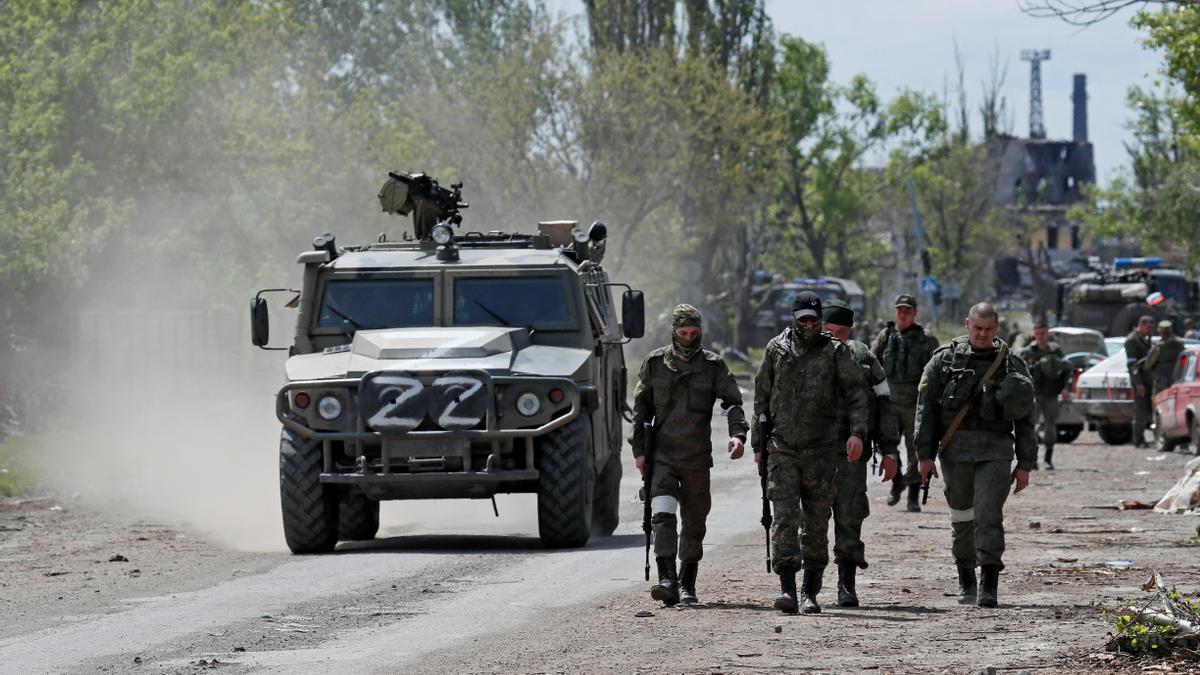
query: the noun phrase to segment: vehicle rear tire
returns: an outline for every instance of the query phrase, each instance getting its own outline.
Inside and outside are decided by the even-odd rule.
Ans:
[[[1130,443],[1132,439],[1132,425],[1127,423],[1125,424],[1100,424],[1098,430],[1099,436],[1104,443],[1111,445],[1121,445]]]
[[[1076,440],[1082,432],[1082,426],[1059,426],[1057,429],[1056,442],[1060,444],[1069,444]]]
[[[622,467],[619,446],[610,455],[598,477],[595,489],[594,500],[593,523],[594,533],[604,536],[611,536],[619,524],[620,494],[620,482],[622,475]]]
[[[368,498],[360,490],[348,490],[341,495],[338,511],[339,515],[338,536],[341,541],[366,541],[373,540],[378,532],[380,505],[379,501]]]
[[[304,438],[284,427],[280,443],[280,489],[284,535],[289,549],[296,554],[323,553],[334,550],[338,536],[338,495],[334,488],[322,484],[319,479],[323,466],[322,442]]]
[[[585,414],[542,437],[537,460],[539,474],[538,497],[538,524],[540,540],[546,548],[569,548],[584,546],[591,536],[595,474],[592,449],[590,421]]]
[[[1166,437],[1162,429],[1162,422],[1158,413],[1154,414],[1153,442],[1155,449],[1160,452],[1174,452],[1181,439],[1170,438]]]

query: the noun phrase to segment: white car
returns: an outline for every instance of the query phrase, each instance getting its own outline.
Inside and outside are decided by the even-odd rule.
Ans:
[[[1132,430],[1134,394],[1130,381],[1124,347],[1086,371],[1076,380],[1074,408],[1089,421],[1097,425],[1100,437],[1106,443],[1114,445],[1126,444],[1132,440]],[[1187,344],[1200,344],[1198,340],[1183,340]],[[1152,339],[1156,344],[1160,339],[1155,335]]]

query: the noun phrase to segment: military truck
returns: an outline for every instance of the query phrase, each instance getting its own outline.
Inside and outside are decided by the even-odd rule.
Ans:
[[[1151,315],[1157,320],[1167,319],[1176,324],[1176,331],[1182,335],[1182,323],[1185,318],[1195,317],[1200,309],[1200,285],[1189,279],[1183,270],[1162,266],[1162,259],[1154,257],[1116,258],[1111,265],[1102,265],[1097,257],[1089,261],[1090,271],[1057,281],[1055,314],[1059,325],[1092,328],[1112,337],[1128,335],[1141,315]]]
[[[281,425],[280,488],[285,539],[293,553],[329,552],[339,540],[369,540],[378,532],[380,500],[491,498],[500,493],[537,493],[538,534],[545,547],[582,547],[593,532],[608,536],[617,527],[623,419],[626,409],[626,366],[621,345],[644,333],[644,304],[641,292],[611,281],[601,264],[608,230],[599,222],[584,230],[571,221],[540,222],[537,234],[452,231],[461,225],[461,185],[444,188],[428,175],[392,172],[379,196],[385,212],[412,216],[416,238],[342,247],[326,232],[296,259],[304,271],[299,290],[266,289],[251,304],[252,343],[268,349],[270,320],[265,295],[283,291],[299,313],[285,366],[286,382],[275,397],[276,414]],[[612,288],[624,288],[620,317],[613,303]]]

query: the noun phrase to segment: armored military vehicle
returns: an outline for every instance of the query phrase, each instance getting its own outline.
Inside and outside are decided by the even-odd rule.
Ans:
[[[300,290],[268,289],[251,301],[252,343],[269,349],[268,292],[286,292],[298,314],[286,366],[286,382],[276,396],[276,414],[283,427],[280,445],[280,489],[285,539],[293,553],[330,552],[338,541],[373,539],[379,526],[380,499],[494,498],[497,493],[536,493],[539,534],[545,547],[584,546],[593,532],[608,535],[617,527],[623,416],[626,411],[626,366],[621,346],[644,331],[643,294],[610,280],[601,264],[607,233],[604,224],[594,222],[586,231],[569,221],[540,222],[538,234],[454,231],[462,222],[461,184],[448,189],[424,174],[392,173],[379,196],[385,212],[412,216],[416,238],[340,247],[331,233],[322,234],[296,261],[304,268]],[[613,287],[624,288],[620,317],[611,298]]]
[[[1111,265],[1102,265],[1097,258],[1089,261],[1090,271],[1057,281],[1056,316],[1059,325],[1090,328],[1100,331],[1108,336],[1123,336],[1130,332],[1140,316],[1150,315],[1157,320],[1167,319],[1175,323],[1177,332],[1182,335],[1182,323],[1185,318],[1195,317],[1200,307],[1200,285],[1189,279],[1184,271],[1162,266],[1162,258],[1116,258]]]

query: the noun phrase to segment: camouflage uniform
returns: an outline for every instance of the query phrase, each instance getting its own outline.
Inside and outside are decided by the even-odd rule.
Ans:
[[[864,444],[864,452],[859,461],[851,462],[841,453],[835,482],[836,490],[833,509],[835,535],[834,558],[837,563],[849,562],[862,569],[866,569],[865,547],[861,539],[862,523],[870,512],[867,494],[867,466],[872,454],[873,446],[878,446],[881,455],[893,455],[899,467],[898,447],[900,434],[898,420],[890,402],[887,381],[882,367],[865,343],[850,339],[846,344],[850,347],[855,362],[861,369],[868,388],[868,437]],[[840,413],[841,441],[848,439],[851,434],[848,412],[844,406]]]
[[[939,457],[953,533],[953,555],[961,570],[969,567],[973,579],[975,565],[1001,568],[1004,549],[1003,507],[1009,493],[1014,455],[1019,469],[1030,470],[1038,457],[1033,408],[1033,385],[1024,361],[1009,353],[999,368],[975,398],[956,433]],[[927,366],[921,381],[916,415],[917,429],[915,440],[919,459],[934,459],[940,439],[965,401],[969,400],[978,383],[995,360],[1000,341],[990,350],[976,350],[965,335],[938,350]],[[1000,401],[1010,378],[1023,386],[1011,400],[1016,412]]]
[[[1052,461],[1053,449],[1057,439],[1057,421],[1059,414],[1059,395],[1070,383],[1073,371],[1069,363],[1065,361],[1063,351],[1057,343],[1050,342],[1044,351],[1035,341],[1020,351],[1020,356],[1027,366],[1033,379],[1036,398],[1036,419],[1040,418],[1042,425],[1042,443],[1045,448],[1044,459],[1049,470],[1053,468]]]
[[[1154,387],[1153,392],[1155,394],[1171,386],[1175,368],[1186,345],[1183,341],[1173,334],[1169,332],[1152,348],[1146,363],[1152,374]],[[1170,323],[1165,321],[1160,324],[1160,331],[1164,328],[1163,323],[1169,329]]]
[[[887,327],[876,335],[871,347],[872,352],[884,367],[891,393],[891,403],[899,419],[906,448],[906,466],[902,478],[898,475],[892,489],[898,493],[905,485],[912,487],[919,486],[922,481],[917,470],[917,455],[914,444],[915,424],[915,414],[918,396],[917,388],[924,368],[939,345],[937,338],[926,333],[921,325],[915,323],[904,331],[895,330],[894,322],[888,322]]]
[[[711,426],[714,403],[719,399],[727,417],[730,436],[745,439],[749,429],[743,409],[740,389],[724,361],[712,351],[701,350],[686,359],[677,354],[674,345],[653,350],[643,362],[634,394],[632,446],[634,457],[644,455],[645,442],[643,422],[654,419],[655,441],[651,481],[652,519],[655,556],[689,563],[698,562],[703,556],[702,544],[706,529],[706,519],[711,507],[709,471],[713,464]],[[677,535],[676,505],[681,509],[682,531]]]
[[[820,574],[828,564],[828,524],[832,509],[837,468],[845,453],[840,442],[839,410],[843,410],[850,435],[866,438],[868,421],[867,387],[849,347],[824,332],[805,348],[794,336],[794,328],[790,327],[769,342],[755,380],[754,408],[757,414],[766,414],[772,426],[770,437],[765,439],[761,423],[754,426],[754,448],[769,442],[768,491],[774,514],[771,535],[772,560],[776,573],[802,569]]]
[[[1125,350],[1130,380],[1130,386],[1134,394],[1133,438],[1135,445],[1145,445],[1144,432],[1150,421],[1153,384],[1152,369],[1146,363],[1150,355],[1152,344],[1150,336],[1143,336],[1134,330],[1125,339]],[[1144,386],[1144,392],[1142,396],[1137,395],[1136,388],[1139,384]]]

